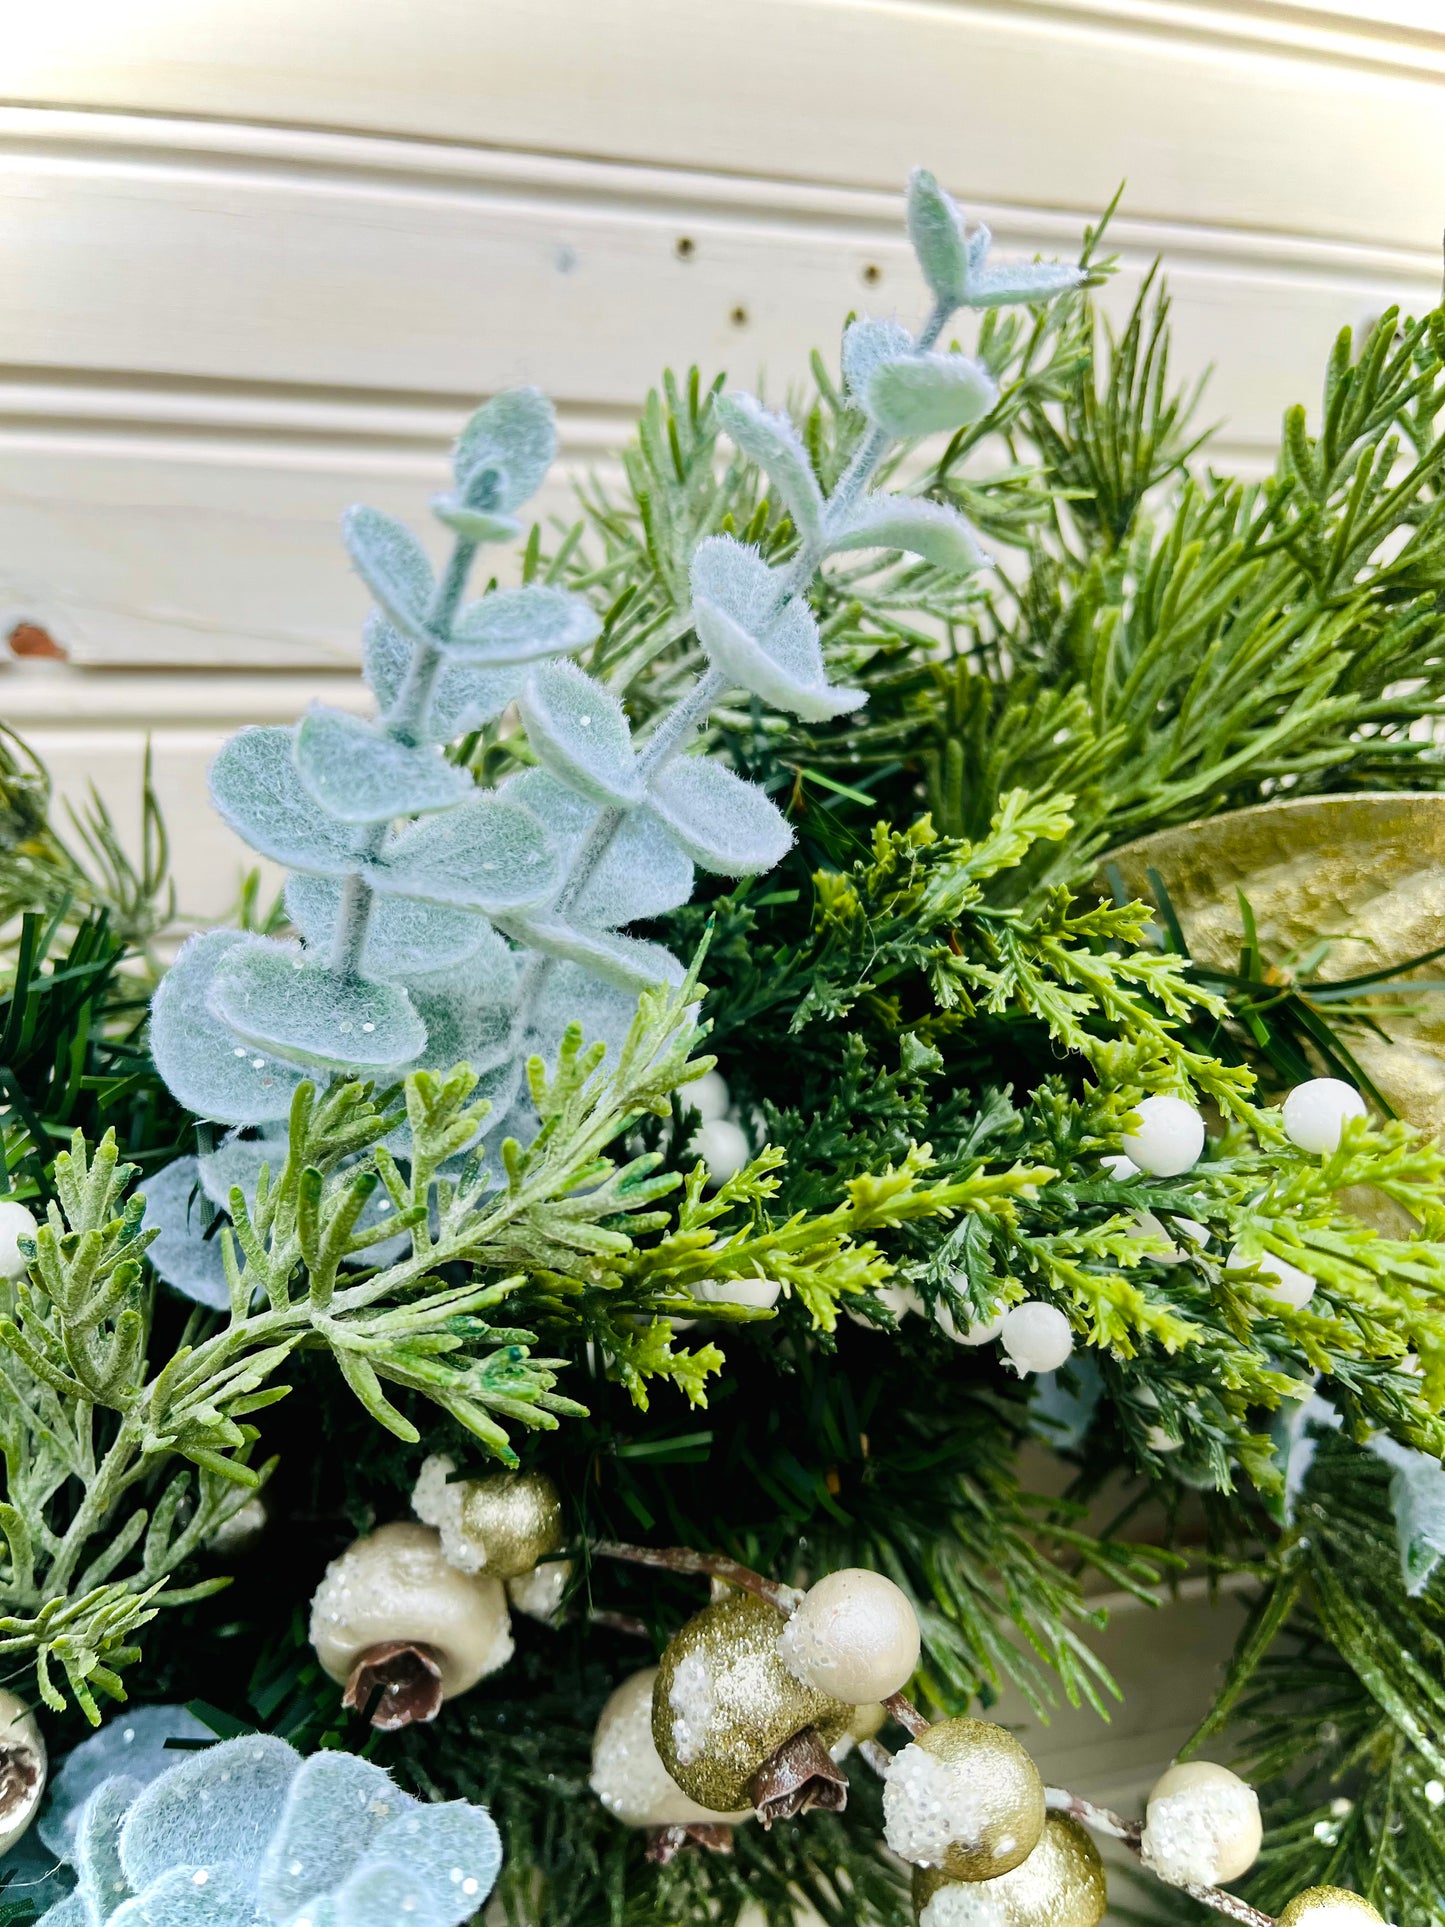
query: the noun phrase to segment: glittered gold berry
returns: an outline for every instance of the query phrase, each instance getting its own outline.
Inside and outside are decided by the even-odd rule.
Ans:
[[[1002,1726],[962,1716],[935,1724],[895,1757],[884,1788],[885,1837],[892,1850],[916,1866],[940,1868],[952,1881],[991,1881],[1020,1865],[1036,1849],[1044,1830],[1046,1814],[1043,1783],[1035,1765],[1019,1741]]]
[[[913,1879],[914,1915],[920,1927],[1098,1927],[1108,1903],[1103,1863],[1091,1838],[1079,1824],[1061,1815],[1050,1815],[1038,1844],[1026,1860],[1011,1871],[984,1882],[951,1880],[941,1868],[915,1868]]]
[[[787,1620],[779,1609],[749,1593],[736,1593],[705,1608],[678,1631],[663,1654],[653,1695],[653,1734],[657,1752],[670,1776],[688,1797],[713,1811],[727,1812],[754,1805],[753,1781],[761,1769],[790,1742],[812,1728],[825,1750],[846,1732],[855,1709],[796,1679],[777,1652],[777,1640]]]
[[[1361,1896],[1349,1890],[1330,1886],[1308,1888],[1289,1902],[1279,1917],[1278,1927],[1365,1927],[1365,1923],[1382,1923],[1382,1917],[1372,1905]]]

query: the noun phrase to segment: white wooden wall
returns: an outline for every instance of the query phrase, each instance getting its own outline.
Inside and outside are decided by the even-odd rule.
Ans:
[[[1159,250],[1169,258],[1181,371],[1217,364],[1209,412],[1226,418],[1230,459],[1260,465],[1286,402],[1312,395],[1330,338],[1398,297],[1418,308],[1435,298],[1445,209],[1445,0],[494,0],[2,0],[0,21],[0,634],[29,619],[65,645],[71,663],[0,665],[0,714],[26,728],[68,787],[94,776],[123,814],[132,803],[143,732],[153,729],[187,908],[213,911],[229,898],[241,854],[206,817],[200,777],[216,739],[236,719],[289,714],[318,689],[346,701],[362,599],[336,541],[339,511],[357,497],[418,518],[455,425],[474,400],[518,379],[538,381],[558,399],[567,462],[605,467],[647,387],[667,363],[786,385],[852,306],[914,313],[922,297],[899,232],[899,188],[910,163],[924,161],[1013,249],[1073,251],[1082,224],[1128,181],[1116,235],[1132,277]]]

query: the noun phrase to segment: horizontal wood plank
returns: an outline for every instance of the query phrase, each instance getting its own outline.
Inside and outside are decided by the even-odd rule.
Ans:
[[[1090,211],[1127,178],[1141,213],[1423,248],[1437,235],[1445,152],[1440,63],[1417,41],[1359,28],[1334,52],[1282,31],[1273,44],[1213,30],[1210,18],[1231,9],[1000,4],[992,0],[620,0],[587,9],[570,0],[473,0],[417,7],[412,0],[248,0],[247,6],[197,6],[194,0],[53,0],[8,22],[5,88],[11,100],[349,129],[889,189],[922,159],[966,195]]]

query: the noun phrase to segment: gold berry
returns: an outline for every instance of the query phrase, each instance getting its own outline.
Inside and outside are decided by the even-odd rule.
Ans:
[[[1330,1886],[1320,1886],[1307,1889],[1290,1901],[1279,1917],[1278,1927],[1361,1927],[1370,1922],[1383,1924],[1383,1918],[1372,1905],[1361,1896],[1349,1890]]]
[[[895,1757],[884,1787],[885,1838],[894,1852],[917,1866],[939,1868],[951,1881],[991,1881],[1021,1865],[1040,1843],[1046,1820],[1044,1787],[1037,1769],[1021,1743],[1002,1726],[961,1716],[935,1724]]]
[[[915,1920],[923,1927],[1098,1927],[1108,1903],[1103,1863],[1091,1838],[1079,1823],[1060,1815],[1050,1815],[1035,1851],[1011,1871],[986,1882],[951,1880],[941,1868],[914,1868],[913,1901]]]
[[[669,1775],[689,1798],[716,1812],[729,1812],[753,1805],[752,1782],[761,1767],[788,1742],[811,1727],[825,1749],[834,1745],[847,1730],[856,1709],[796,1679],[777,1651],[778,1636],[788,1622],[781,1610],[751,1594],[738,1592],[708,1606],[680,1629],[662,1655],[653,1695],[653,1735],[657,1751]]]

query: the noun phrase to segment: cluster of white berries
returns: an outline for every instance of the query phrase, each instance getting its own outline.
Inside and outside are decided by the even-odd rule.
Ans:
[[[954,1343],[976,1348],[999,1340],[1018,1373],[1044,1373],[1058,1369],[1068,1360],[1074,1345],[1066,1314],[1042,1300],[1028,1300],[992,1316],[960,1326],[944,1300],[938,1300],[933,1313],[934,1324]],[[877,1288],[873,1296],[900,1320],[907,1315],[927,1316],[927,1306],[918,1291],[905,1285],[887,1285]],[[867,1328],[872,1322],[856,1312],[847,1313],[852,1322]],[[953,1282],[956,1290],[966,1292],[966,1280],[957,1275]]]
[[[681,1099],[699,1112],[701,1121],[691,1140],[691,1147],[707,1166],[709,1185],[715,1189],[747,1166],[751,1154],[726,1082],[719,1072],[713,1070],[683,1088]]]
[[[1178,1176],[1193,1167],[1204,1147],[1204,1122],[1197,1110],[1179,1098],[1156,1094],[1137,1105],[1138,1126],[1122,1138],[1123,1154],[1103,1160],[1112,1175],[1123,1181],[1141,1172],[1154,1176]],[[1330,1156],[1338,1149],[1346,1123],[1367,1113],[1363,1098],[1349,1085],[1332,1077],[1306,1081],[1290,1092],[1281,1110],[1285,1134],[1296,1147],[1314,1155]],[[1263,1273],[1270,1297],[1294,1310],[1309,1304],[1317,1285],[1313,1275],[1270,1251],[1253,1250],[1243,1243],[1234,1245],[1225,1257],[1225,1271]],[[1168,1231],[1152,1212],[1135,1213],[1141,1230],[1168,1247],[1158,1262],[1181,1262],[1191,1254],[1178,1241],[1202,1250],[1211,1237],[1207,1227],[1184,1217],[1174,1218]]]

